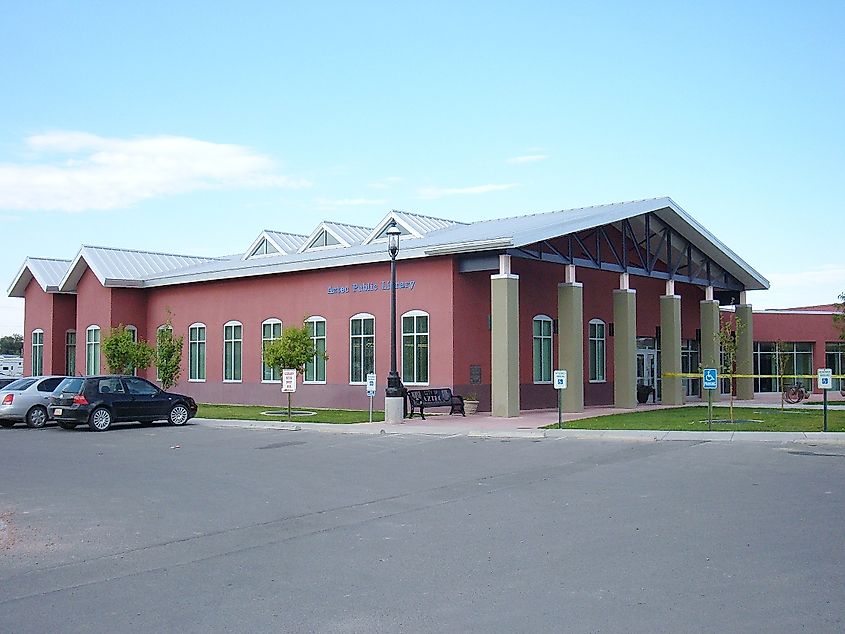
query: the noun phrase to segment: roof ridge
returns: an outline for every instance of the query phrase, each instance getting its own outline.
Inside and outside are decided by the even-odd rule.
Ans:
[[[433,216],[425,214],[397,209],[393,209],[392,212],[397,213],[409,215],[420,218],[423,218],[433,220],[437,220],[457,224],[465,225],[470,223],[454,220],[449,218],[445,218]]]
[[[362,229],[368,231],[372,231],[374,227],[369,227],[342,222],[327,220],[323,220],[319,225],[327,224],[336,225],[353,228]]]
[[[81,248],[97,249],[120,252],[136,253],[140,253],[152,255],[161,255],[175,257],[211,260],[220,260],[225,259],[220,256],[202,256],[173,253],[158,251],[151,251],[139,249],[134,249],[114,247],[107,247],[83,244]]]
[[[472,222],[467,224],[473,224],[485,222],[492,222],[506,220],[511,220],[548,215],[565,212],[572,212],[593,209],[598,209],[606,207],[661,200],[671,200],[671,198],[663,195],[658,197],[647,198],[625,201],[620,201],[595,205],[553,210],[541,212],[536,212],[527,214],[510,216],[502,218],[486,219]]]
[[[60,258],[51,258],[32,256],[27,256],[27,260],[47,261],[56,262],[71,263],[73,260],[69,260]]]
[[[261,231],[291,236],[307,238],[308,235],[289,232],[287,231],[281,231],[273,229],[266,229],[266,228]]]

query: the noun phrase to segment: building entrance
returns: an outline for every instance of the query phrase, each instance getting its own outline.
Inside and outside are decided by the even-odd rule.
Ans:
[[[661,393],[661,386],[659,362],[659,355],[654,338],[637,337],[637,384],[647,386],[654,388],[656,396],[654,400],[659,401]]]

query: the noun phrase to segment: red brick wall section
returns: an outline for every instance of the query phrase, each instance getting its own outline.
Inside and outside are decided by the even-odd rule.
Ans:
[[[327,385],[298,385],[295,401],[316,406],[367,408],[366,386],[349,384],[349,319],[357,313],[369,313],[375,316],[377,393],[374,406],[382,408],[386,376],[390,366],[389,347],[390,313],[389,262],[337,269],[148,289],[145,338],[154,342],[156,329],[165,322],[168,309],[172,315],[175,334],[185,336],[181,379],[177,389],[205,402],[277,404],[282,401],[279,384],[261,384],[261,323],[268,318],[279,318],[283,323],[300,325],[306,317],[321,316],[327,320]],[[397,293],[397,330],[401,334],[401,314],[416,309],[430,313],[430,386],[452,386],[453,380],[452,262],[447,258],[430,259],[399,261],[397,265],[397,283],[414,281],[414,288],[398,288]],[[232,319],[243,323],[243,380],[240,384],[223,382],[223,325]],[[206,382],[188,382],[188,327],[195,322],[206,324]],[[401,341],[397,341],[399,373],[403,372]],[[347,290],[329,293],[330,288]]]
[[[34,277],[27,286],[24,293],[25,297],[25,308],[23,341],[24,375],[32,375],[32,332],[37,329],[42,329],[44,333],[44,370],[51,368],[53,363],[53,357],[52,342],[54,338],[53,327],[53,302],[52,295],[44,292]]]
[[[98,325],[101,330],[101,340],[108,335],[111,324],[111,301],[112,290],[104,287],[90,269],[86,269],[77,285],[77,313],[76,322],[77,340],[76,363],[77,372],[85,373],[86,349],[86,329],[92,325]],[[107,371],[105,361],[101,354],[100,364],[102,373]]]
[[[52,353],[51,365],[49,367],[45,357],[45,370],[57,374],[65,374],[67,370],[66,363],[66,335],[68,331],[76,329],[76,295],[68,294],[51,294],[52,300],[54,305],[52,330],[53,334],[51,347]],[[76,373],[80,372],[79,365]],[[45,339],[45,349],[47,344]],[[77,340],[77,350],[79,344]]]

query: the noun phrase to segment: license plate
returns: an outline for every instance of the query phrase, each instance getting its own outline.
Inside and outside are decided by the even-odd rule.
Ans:
[[[54,411],[54,416],[58,416],[62,415],[63,411],[62,408],[55,408]]]

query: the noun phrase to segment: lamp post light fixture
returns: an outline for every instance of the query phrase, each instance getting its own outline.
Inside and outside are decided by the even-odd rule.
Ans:
[[[385,395],[385,420],[389,423],[402,423],[404,416],[404,399],[401,382],[397,369],[396,322],[396,260],[399,250],[399,237],[401,232],[394,219],[386,230],[388,241],[388,250],[391,260],[391,321],[390,336],[391,344],[390,348],[391,362],[390,371],[387,378],[387,385]]]

